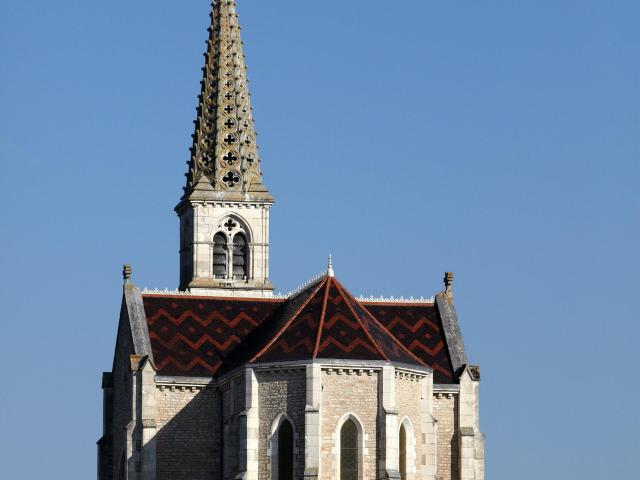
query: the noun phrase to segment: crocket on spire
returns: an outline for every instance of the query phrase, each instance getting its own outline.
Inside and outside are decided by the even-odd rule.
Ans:
[[[245,60],[237,12],[236,0],[217,0],[212,3],[211,21],[208,44],[203,70],[204,74],[196,120],[184,198],[207,192],[231,199],[273,200],[263,183],[247,79]]]

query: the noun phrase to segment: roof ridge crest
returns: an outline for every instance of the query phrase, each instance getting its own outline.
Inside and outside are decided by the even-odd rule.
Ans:
[[[288,293],[283,295],[284,298],[291,298],[307,289],[318,281],[326,277],[328,272],[324,271],[317,274],[293,290]]]

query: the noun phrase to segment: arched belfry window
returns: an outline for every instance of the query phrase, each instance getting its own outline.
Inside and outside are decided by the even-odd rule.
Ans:
[[[246,238],[243,233],[237,233],[233,239],[233,279],[246,279],[248,275],[247,274],[247,243]]]
[[[340,480],[358,480],[359,464],[359,447],[358,449],[359,435],[358,428],[353,420],[350,418],[344,422],[340,431]]]
[[[278,431],[278,444],[277,451],[278,473],[277,480],[293,480],[293,461],[294,455],[293,428],[291,424],[288,420],[284,420],[281,425]]]
[[[213,255],[213,274],[214,278],[225,279],[227,277],[228,259],[227,261],[228,250],[227,237],[222,233],[218,233],[214,236]]]

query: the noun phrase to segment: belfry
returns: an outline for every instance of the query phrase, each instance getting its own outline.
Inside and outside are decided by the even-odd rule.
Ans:
[[[184,191],[175,209],[180,221],[180,280],[175,291],[140,291],[133,282],[131,266],[125,266],[122,304],[111,372],[103,372],[103,435],[98,442],[98,480],[268,480],[484,480],[484,440],[479,421],[480,368],[468,361],[453,299],[453,273],[445,273],[443,290],[430,298],[411,299],[355,298],[337,277],[331,257],[325,270],[288,295],[274,295],[269,276],[269,215],[275,201],[263,182],[235,0],[218,0],[213,3],[204,71]]]

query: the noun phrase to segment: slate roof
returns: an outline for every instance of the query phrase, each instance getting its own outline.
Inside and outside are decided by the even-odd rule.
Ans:
[[[447,346],[445,331],[436,305],[432,303],[375,303],[358,301],[333,277],[325,276],[288,299],[258,299],[224,298],[162,295],[142,295],[154,361],[159,375],[180,376],[217,376],[245,363],[262,363],[314,359],[383,360],[431,367],[434,372],[434,383],[454,383],[456,378]]]

